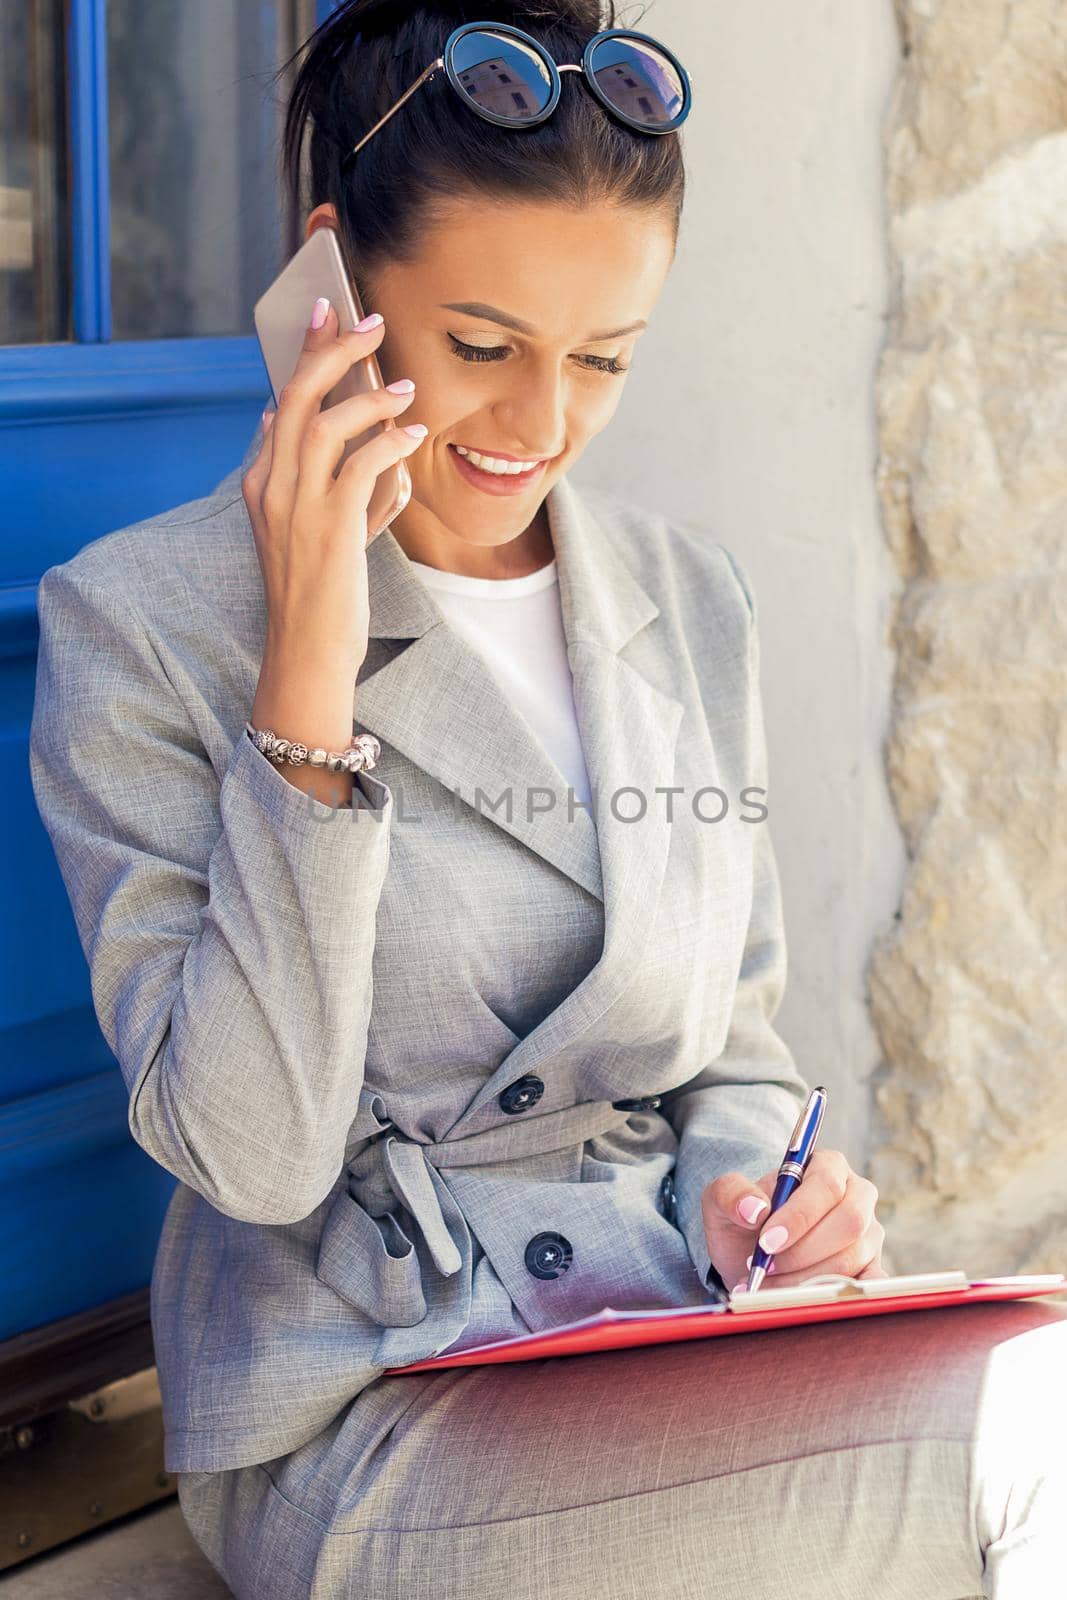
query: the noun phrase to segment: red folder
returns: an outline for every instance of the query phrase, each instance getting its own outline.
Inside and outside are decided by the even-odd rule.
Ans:
[[[767,1289],[731,1296],[729,1305],[714,1304],[652,1310],[619,1311],[607,1306],[595,1315],[547,1330],[443,1353],[405,1366],[384,1369],[390,1375],[449,1367],[527,1360],[750,1332],[857,1317],[1030,1297],[1043,1294],[1067,1293],[1067,1277],[1062,1273],[969,1280],[961,1271],[876,1280],[824,1277],[790,1289]],[[938,1280],[942,1287],[924,1288],[922,1279]],[[780,1303],[792,1293],[792,1304]],[[911,1285],[901,1293],[897,1285]]]

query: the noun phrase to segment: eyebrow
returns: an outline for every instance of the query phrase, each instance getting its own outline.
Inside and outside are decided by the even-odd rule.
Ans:
[[[515,332],[526,335],[536,335],[536,329],[530,324],[498,308],[479,302],[462,302],[458,303],[442,303],[440,308],[455,311],[494,322]],[[639,320],[621,328],[591,333],[587,338],[587,342],[597,342],[609,340],[646,328],[648,324],[645,320]]]

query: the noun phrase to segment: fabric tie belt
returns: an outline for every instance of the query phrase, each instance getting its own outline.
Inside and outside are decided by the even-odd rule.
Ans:
[[[437,1268],[445,1277],[459,1270],[462,1259],[446,1223],[430,1168],[470,1167],[540,1155],[560,1150],[624,1126],[633,1112],[633,1103],[599,1101],[582,1103],[468,1135],[435,1142],[416,1140],[401,1132],[388,1117],[381,1094],[364,1088],[346,1152],[349,1194],[373,1216],[386,1216],[399,1200],[418,1224]]]

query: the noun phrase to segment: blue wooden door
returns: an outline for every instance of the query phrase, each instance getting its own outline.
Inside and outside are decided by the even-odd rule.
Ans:
[[[276,175],[284,87],[270,78],[331,7],[328,0],[42,0],[0,10],[0,660],[6,776],[1,795],[5,895],[0,931],[0,1340],[146,1286],[173,1180],[131,1140],[122,1075],[94,1019],[87,970],[58,868],[34,803],[27,757],[37,638],[35,586],[41,573],[100,535],[205,493],[240,460],[270,391],[252,326],[251,307],[299,241],[299,219],[287,214]]]

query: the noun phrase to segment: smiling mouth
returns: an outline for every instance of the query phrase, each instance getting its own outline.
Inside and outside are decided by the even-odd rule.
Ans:
[[[463,451],[450,442],[446,447],[453,460],[460,478],[466,480],[468,486],[485,495],[494,497],[522,495],[544,481],[548,463],[545,457],[525,468],[512,470],[488,470],[481,467]]]
[[[455,452],[473,468],[492,476],[505,477],[519,477],[536,470],[547,462],[547,458],[520,458],[504,453],[497,453],[482,451],[463,445],[450,445]]]

